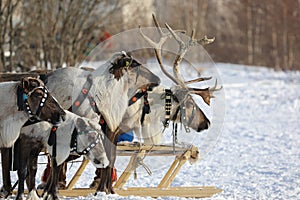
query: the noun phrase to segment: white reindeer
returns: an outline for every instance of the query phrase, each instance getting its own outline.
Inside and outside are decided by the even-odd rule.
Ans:
[[[179,65],[190,47],[199,43],[203,45],[209,44],[215,40],[205,37],[200,40],[194,39],[194,31],[189,42],[184,43],[178,35],[166,23],[166,26],[169,31],[168,33],[164,33],[160,27],[159,24],[154,15],[152,16],[156,27],[160,35],[160,40],[156,43],[148,37],[139,29],[142,36],[154,49],[157,60],[163,73],[175,83],[176,85],[171,88],[169,97],[165,90],[167,89],[162,86],[157,87],[148,93],[148,98],[151,109],[151,113],[145,115],[144,121],[141,123],[143,101],[141,100],[129,107],[120,126],[121,129],[128,130],[133,129],[139,138],[142,138],[145,144],[157,144],[161,143],[162,135],[164,128],[169,120],[182,123],[185,127],[189,127],[199,132],[208,128],[210,124],[209,120],[195,102],[190,94],[197,94],[202,97],[202,98],[207,105],[210,105],[210,100],[213,96],[212,93],[217,90],[216,87],[201,89],[189,88],[187,84],[211,79],[209,78],[198,78],[194,80],[184,81],[179,72]],[[173,71],[174,75],[168,73],[163,63],[162,56],[162,45],[172,36],[179,44],[179,53],[176,57],[173,66]],[[169,102],[169,106],[166,105],[166,98],[169,98]],[[166,108],[170,111],[167,115],[166,113]]]
[[[109,161],[106,155],[103,143],[104,143],[104,135],[99,124],[98,124],[97,120],[93,120],[76,115],[66,110],[66,115],[65,120],[56,131],[56,157],[50,161],[55,161],[57,166],[61,165],[66,160],[70,154],[71,150],[78,154],[86,156],[96,168],[103,168],[109,166]],[[21,129],[21,134],[19,146],[20,161],[18,173],[19,182],[18,183],[18,191],[16,199],[24,199],[24,182],[26,178],[27,170],[30,174],[28,184],[28,188],[29,194],[27,199],[39,199],[36,194],[35,183],[36,166],[29,165],[30,169],[26,170],[27,163],[34,163],[34,160],[43,146],[47,147],[47,151],[52,155],[53,147],[48,145],[48,140],[52,127],[49,123],[41,122],[32,125],[26,126]],[[53,184],[57,184],[59,174],[57,174],[57,170],[51,170],[52,175],[51,176]],[[35,157],[30,155],[35,152]],[[58,198],[55,195],[50,198]],[[73,149],[70,147],[73,146]]]
[[[69,109],[76,110],[76,114],[90,118],[94,118],[97,114],[91,109],[90,100],[92,98],[98,109],[100,114],[102,115],[107,123],[109,129],[112,133],[116,131],[128,106],[128,99],[140,88],[157,86],[160,82],[159,78],[152,73],[145,67],[140,64],[135,60],[124,52],[120,52],[113,55],[104,65],[99,67],[101,69],[92,73],[78,68],[65,68],[59,69],[47,75],[47,86],[53,93],[60,103],[65,109]],[[86,92],[90,95],[86,98],[83,98],[82,101],[77,104],[76,98],[82,94],[88,80],[92,80],[90,87]],[[46,192],[47,194],[46,198],[57,197],[56,185],[52,184]],[[107,142],[106,149],[112,142]],[[109,163],[113,165],[111,159]],[[10,186],[5,187],[10,188]]]

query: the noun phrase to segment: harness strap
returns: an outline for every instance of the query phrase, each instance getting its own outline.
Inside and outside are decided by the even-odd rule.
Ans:
[[[128,106],[131,106],[133,104],[139,99],[146,94],[147,94],[147,90],[143,89],[142,90],[134,95],[129,101]]]
[[[38,108],[35,115],[38,116],[40,115],[41,111],[44,106],[45,103],[48,96],[48,91],[45,86],[44,88],[43,86],[43,91],[44,93]]]
[[[74,152],[80,155],[85,155],[100,142],[100,134],[98,134],[98,136],[95,141],[90,144],[85,148],[81,151],[78,151],[77,144],[78,146],[77,140],[78,132],[76,127],[75,127],[72,133],[70,146],[71,150],[71,152]]]
[[[141,123],[143,126],[144,119],[146,114],[149,114],[151,111],[148,99],[148,94],[146,90],[144,93],[144,104],[142,110]]]
[[[78,133],[76,128],[76,126],[73,130],[71,137],[70,148],[71,148],[71,152],[76,152],[77,146],[77,137]]]
[[[56,133],[58,126],[54,125],[51,129],[50,134],[48,140],[48,144],[49,146],[53,146],[52,149],[52,156],[55,157],[56,157],[57,153],[56,148],[57,143],[56,140]]]
[[[75,114],[77,112],[81,104],[86,98],[88,95],[90,89],[93,83],[92,76],[90,73],[87,77],[87,79],[83,86],[82,90],[81,91],[81,92],[73,103],[72,106],[72,110]]]
[[[100,112],[94,99],[91,95],[88,95],[88,99],[92,108],[94,112],[100,116],[101,115],[102,116]]]
[[[173,138],[173,152],[175,155],[175,144],[178,143],[177,132],[177,123],[173,122],[173,128],[172,132]]]
[[[24,109],[24,99],[23,95],[27,95],[25,94],[24,93],[24,89],[19,85],[18,84],[17,91],[17,101],[18,111],[23,111]]]
[[[164,126],[165,128],[169,126],[169,123],[171,110],[172,102],[171,104],[172,92],[170,89],[165,89],[165,117]]]
[[[177,119],[179,113],[180,111],[180,121],[183,125],[186,131],[186,132],[190,132],[189,124],[190,125],[191,124],[195,114],[195,106],[193,106],[192,114],[187,123],[186,114],[186,109],[185,104],[182,104],[182,103],[178,106],[177,106],[176,110],[171,120],[174,121]],[[172,91],[169,89],[165,89],[165,117],[164,126],[165,128],[169,126],[169,121],[171,117],[170,114],[171,109],[172,105],[171,101],[172,97],[175,98],[172,94]],[[177,125],[176,127],[176,133],[177,131]],[[174,127],[173,128],[174,130]]]

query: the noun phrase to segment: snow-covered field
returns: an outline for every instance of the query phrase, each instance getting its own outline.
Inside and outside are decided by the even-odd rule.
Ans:
[[[225,118],[221,136],[213,150],[195,165],[185,164],[171,186],[215,186],[224,190],[221,194],[214,195],[211,199],[243,199],[300,199],[300,76],[300,72],[276,72],[270,69],[227,64],[218,64],[219,73],[224,85],[226,110]],[[126,186],[155,186],[166,171],[170,162],[166,162],[165,158],[157,157],[154,164],[162,166],[150,176],[141,169],[136,181],[132,177]],[[94,168],[90,164],[75,187],[88,187],[94,175]],[[96,196],[80,197],[76,199],[153,199],[132,196],[128,197],[123,197],[116,195],[109,195],[99,194]],[[117,167],[119,174],[124,167],[124,157],[122,161],[118,160]],[[69,166],[69,173],[73,173],[76,169],[76,162]],[[175,197],[161,197],[160,199],[186,199]],[[45,165],[41,165],[38,175],[40,178],[41,171]],[[12,173],[13,181],[17,180],[16,175]],[[62,198],[66,200],[75,198]],[[0,180],[2,184],[2,174]]]

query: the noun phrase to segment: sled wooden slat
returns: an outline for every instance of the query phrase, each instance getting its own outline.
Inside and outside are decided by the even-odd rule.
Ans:
[[[138,159],[143,157],[145,153],[145,150],[142,150],[141,152],[135,155],[131,156],[131,158],[126,168],[117,181],[114,187],[115,188],[122,188],[126,183],[129,179],[131,175],[134,171],[136,168],[135,164],[137,160]]]
[[[180,147],[176,147],[165,145],[147,145],[127,143],[117,145],[117,156],[131,156],[130,160],[126,168],[123,172],[114,186],[115,192],[122,196],[136,195],[137,196],[152,196],[150,197],[169,196],[188,197],[201,198],[210,197],[217,193],[223,192],[222,190],[212,186],[203,186],[181,187],[170,187],[176,176],[186,161],[192,157],[196,157],[199,152],[197,147],[191,146],[186,148]],[[137,161],[145,156],[176,156],[174,161],[157,187],[132,187],[124,188],[125,184],[138,166]],[[72,197],[79,196],[87,196],[95,193],[95,189],[85,188],[73,188],[77,181],[80,177],[89,161],[84,159],[81,165],[69,183],[66,190],[59,190],[59,195],[64,196]]]
[[[142,187],[136,187],[121,189],[116,188],[115,191],[118,195],[123,196],[130,196],[130,195],[146,197],[147,196],[155,197],[174,196],[180,197],[195,198],[207,198],[213,196],[214,194],[222,192],[223,191],[212,186],[200,186],[198,187],[176,187],[166,188],[148,187],[150,188]],[[80,196],[84,196],[93,195],[96,191],[91,189],[85,188],[76,188],[72,190],[60,190],[59,193],[60,196],[76,197]]]
[[[183,155],[179,157],[177,156],[169,169],[166,174],[163,178],[161,182],[159,183],[158,188],[166,188],[170,187],[171,184],[175,178],[177,174],[181,168],[183,166],[190,156],[190,151],[186,151]]]
[[[70,181],[66,189],[72,189],[82,174],[86,166],[87,166],[89,162],[90,161],[84,158],[80,166],[75,174]]]

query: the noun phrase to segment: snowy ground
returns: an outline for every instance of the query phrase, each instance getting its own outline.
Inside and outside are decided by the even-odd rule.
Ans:
[[[219,64],[218,68],[224,85],[226,108],[226,114],[222,134],[215,148],[198,163],[184,166],[174,181],[173,186],[192,186],[211,185],[224,190],[223,192],[210,198],[215,200],[220,199],[300,199],[300,91],[300,72],[277,72],[264,68],[247,67],[229,64]],[[157,158],[156,164],[163,166],[150,177],[145,173],[139,173],[137,180],[131,179],[126,186],[155,186],[168,168],[165,158]],[[94,174],[94,168],[89,165],[83,176],[75,187],[88,187]],[[117,195],[108,195],[98,194],[98,196],[80,197],[76,199],[153,199],[138,197],[121,197]],[[123,169],[122,162],[118,161],[117,168],[119,173]],[[69,174],[76,169],[76,163],[69,167]],[[186,199],[174,197],[163,197],[157,199]],[[14,181],[17,179],[14,172],[12,176]],[[62,198],[66,200],[75,198]],[[44,169],[44,165],[39,168]]]

